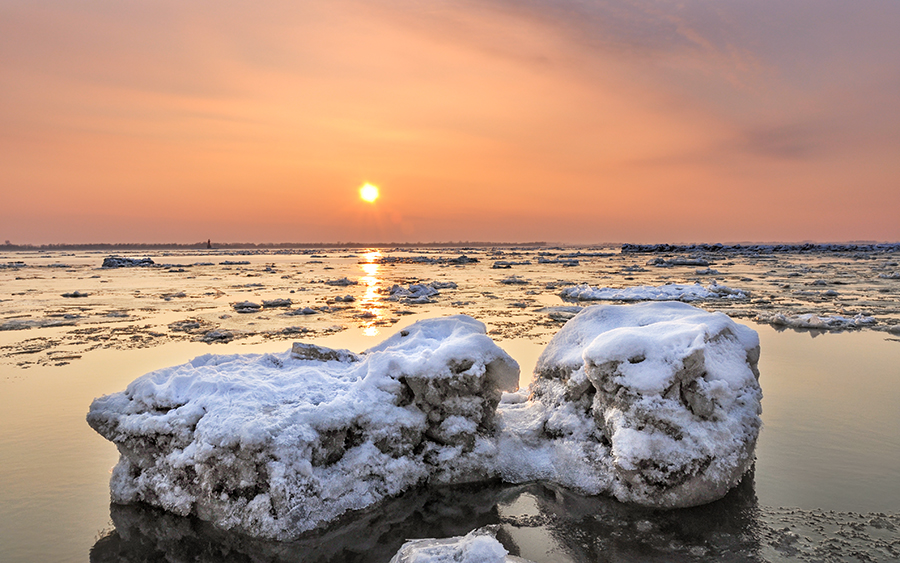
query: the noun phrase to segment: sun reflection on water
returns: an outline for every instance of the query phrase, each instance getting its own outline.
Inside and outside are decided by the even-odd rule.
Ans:
[[[360,307],[363,311],[364,321],[361,326],[364,336],[375,336],[379,334],[378,326],[382,324],[384,319],[385,308],[381,306],[381,296],[378,291],[381,280],[378,275],[380,267],[378,260],[383,255],[378,249],[369,249],[364,255],[364,261],[359,264],[364,273],[359,282],[365,286],[365,292],[361,299]]]

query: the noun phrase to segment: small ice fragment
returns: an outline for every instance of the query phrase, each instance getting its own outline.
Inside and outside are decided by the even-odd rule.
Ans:
[[[508,552],[496,538],[497,526],[489,526],[474,530],[465,536],[461,536],[439,539],[424,539],[412,540],[404,543],[395,556],[391,559],[389,563],[530,563],[526,560],[515,556],[510,556]]]
[[[232,306],[236,312],[241,313],[253,313],[259,311],[262,307],[261,305],[253,302],[247,301],[232,304]]]
[[[62,294],[62,297],[67,298],[82,298],[87,297],[91,294],[75,290],[77,291]]]
[[[291,299],[277,298],[279,299],[267,300],[263,300],[261,305],[265,308],[278,308],[289,307],[293,304]]]

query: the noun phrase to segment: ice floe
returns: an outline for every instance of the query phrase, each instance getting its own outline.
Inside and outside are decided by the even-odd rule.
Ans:
[[[791,315],[782,313],[758,314],[754,320],[776,326],[781,326],[802,329],[813,329],[835,331],[861,328],[871,326],[878,322],[873,317],[860,314],[850,317],[839,315],[818,315],[810,313],[806,314]]]
[[[232,306],[235,311],[239,313],[251,313],[258,312],[263,306],[255,302],[247,301],[240,302],[234,303],[233,302]]]
[[[156,265],[150,257],[140,259],[115,256],[110,256],[105,258],[101,267],[108,269],[112,268],[135,267],[150,267]]]
[[[255,536],[285,539],[329,521],[349,510],[362,508],[425,482],[452,483],[482,480],[489,476],[483,459],[493,453],[493,422],[502,391],[517,388],[519,366],[486,335],[484,325],[466,316],[420,321],[360,355],[298,344],[289,355],[201,356],[183,365],[152,372],[134,381],[125,391],[94,400],[88,418],[89,425],[117,445],[121,455],[111,480],[112,499],[121,503],[143,501],[180,515],[194,514],[225,529],[238,529]]]
[[[509,553],[496,538],[496,526],[476,529],[466,535],[440,539],[420,539],[406,542],[389,563],[529,563],[524,559],[509,555]]]
[[[646,303],[635,305],[604,305],[585,308],[562,328],[540,357],[531,390],[517,392],[519,366],[485,334],[485,325],[465,315],[419,321],[361,354],[296,342],[289,354],[201,356],[184,365],[159,370],[136,379],[125,391],[94,400],[88,415],[89,425],[118,446],[121,456],[110,483],[114,503],[146,502],[179,515],[192,514],[225,529],[236,529],[257,537],[285,539],[423,484],[451,484],[500,478],[515,483],[544,479],[590,494],[608,493],[621,500],[656,507],[692,506],[720,498],[738,482],[750,464],[760,422],[760,392],[757,380],[758,340],[754,332],[719,313],[708,313],[683,303]]]
[[[262,307],[267,308],[281,308],[290,307],[292,304],[292,300],[288,298],[276,298],[278,299],[266,300],[262,300]]]
[[[621,500],[656,507],[692,506],[718,499],[737,483],[750,466],[761,421],[761,391],[758,384],[759,339],[755,332],[720,313],[708,313],[683,303],[645,303],[633,305],[605,305],[586,308],[559,330],[537,361],[529,402],[505,397],[498,410],[500,441],[497,469],[505,480],[518,483],[543,478],[589,494],[608,493]]]
[[[676,257],[668,260],[658,257],[647,261],[646,265],[652,265],[658,267],[689,266],[709,266],[709,262],[701,258],[694,257],[692,258]]]
[[[441,289],[456,289],[458,285],[454,282],[433,281],[428,283],[412,284],[405,287],[397,284],[393,285],[388,291],[388,296],[384,299],[387,301],[400,301],[411,304],[425,304],[435,302],[432,298],[438,296]]]
[[[732,288],[713,282],[705,286],[698,284],[671,284],[660,286],[641,286],[622,288],[611,288],[607,287],[595,288],[585,284],[566,288],[559,294],[563,299],[581,301],[601,300],[622,301],[689,301],[724,298],[731,299],[743,299],[748,296],[744,291]]]

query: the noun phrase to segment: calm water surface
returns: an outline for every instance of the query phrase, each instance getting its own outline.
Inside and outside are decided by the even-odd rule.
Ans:
[[[724,500],[696,509],[662,512],[631,508],[605,498],[586,498],[541,482],[512,487],[498,484],[411,492],[290,545],[259,542],[214,530],[200,521],[174,517],[149,508],[109,506],[108,473],[117,460],[116,448],[91,430],[83,420],[92,398],[120,390],[143,373],[206,353],[281,352],[303,336],[276,338],[249,337],[211,346],[176,334],[153,346],[94,346],[86,335],[106,325],[100,317],[111,310],[128,310],[132,319],[111,318],[120,326],[154,322],[145,332],[157,334],[169,323],[191,317],[209,322],[221,318],[228,301],[213,311],[164,296],[187,288],[187,299],[228,286],[232,294],[283,295],[293,279],[240,290],[218,279],[169,274],[139,309],[135,292],[148,294],[147,283],[131,272],[101,272],[76,268],[56,281],[48,274],[28,280],[9,278],[9,295],[39,289],[21,297],[32,303],[0,303],[6,318],[41,319],[30,310],[72,314],[74,304],[48,305],[42,295],[88,287],[89,280],[107,294],[100,306],[81,305],[74,327],[0,332],[0,344],[7,351],[0,375],[0,561],[11,563],[42,561],[387,561],[406,538],[459,536],[480,525],[500,525],[499,538],[510,551],[534,561],[719,561],[842,560],[854,549],[879,562],[900,559],[900,342],[889,333],[871,331],[836,333],[784,330],[742,320],[760,333],[764,428],[759,440],[755,470]],[[495,340],[521,363],[524,386],[543,345],[562,323],[547,324],[521,313],[520,300],[532,310],[545,305],[562,305],[552,290],[534,291],[537,285],[499,285],[489,266],[465,272],[433,270],[461,283],[458,293],[422,309],[382,302],[374,287],[417,280],[412,266],[399,265],[390,274],[348,257],[332,271],[313,273],[336,278],[354,271],[363,284],[350,288],[317,286],[321,303],[331,294],[357,294],[356,310],[334,310],[332,318],[316,318],[312,342],[361,351],[419,318],[467,311],[487,322]],[[231,316],[220,321],[235,331],[299,321]],[[363,306],[379,312],[375,320],[347,320]],[[531,272],[535,278],[559,279],[558,270]],[[116,291],[106,290],[92,274],[109,278]],[[128,333],[122,340],[145,338],[143,333]],[[43,355],[26,351],[39,343]],[[339,331],[328,332],[335,322],[343,325]],[[468,276],[475,285],[462,287]]]

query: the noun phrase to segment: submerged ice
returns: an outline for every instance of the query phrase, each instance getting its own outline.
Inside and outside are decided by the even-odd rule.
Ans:
[[[757,381],[758,340],[755,333],[719,313],[708,313],[683,303],[589,306],[562,327],[541,356],[530,391],[517,391],[518,364],[488,337],[483,324],[464,315],[419,321],[361,354],[297,343],[288,354],[201,356],[184,365],[159,370],[136,379],[125,391],[94,400],[88,415],[89,425],[118,446],[121,456],[111,479],[112,500],[118,503],[146,502],[177,514],[193,514],[220,527],[267,538],[286,539],[420,485],[464,483],[500,477],[509,483],[545,479],[589,494],[608,493],[623,501],[659,507],[693,506],[722,497],[749,468],[758,431],[761,393]]]

